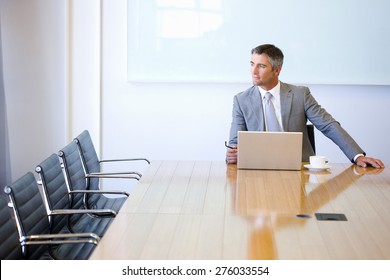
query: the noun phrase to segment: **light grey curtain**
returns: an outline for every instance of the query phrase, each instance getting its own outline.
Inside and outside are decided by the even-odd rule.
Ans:
[[[0,18],[0,184],[1,192],[5,185],[10,184],[11,177],[10,162],[9,152],[8,137],[7,112],[6,109],[4,81],[3,74],[3,64],[2,47],[1,16]]]

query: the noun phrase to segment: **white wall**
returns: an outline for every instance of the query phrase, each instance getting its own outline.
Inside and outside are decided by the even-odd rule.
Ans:
[[[68,134],[67,142],[72,139],[85,129],[88,129],[93,136],[93,141],[96,146],[97,152],[100,152],[101,126],[101,43],[101,8],[100,1],[92,0],[68,0],[66,13],[68,22],[67,29],[67,54],[68,59],[67,63],[68,75],[67,89],[68,101],[67,107],[68,121],[67,129]]]
[[[11,176],[14,180],[28,171],[33,171],[36,165],[65,144],[65,66],[65,1],[56,1],[2,0],[0,9],[1,13],[1,20],[5,95],[6,99],[11,167]]]
[[[0,4],[1,18],[5,95],[7,108],[11,169],[11,179],[15,180],[29,171],[33,172],[36,165],[63,147],[83,130],[88,129],[92,133],[99,152],[100,144],[101,110],[100,97],[101,92],[100,37],[101,12],[100,1],[90,0],[1,0]]]
[[[152,159],[174,159],[223,160],[225,154],[224,141],[228,139],[233,95],[251,86],[246,84],[184,83],[130,83],[126,81],[126,0],[113,1],[103,0],[103,11],[103,155],[107,157],[120,156],[124,154],[148,157]],[[384,128],[389,117],[390,93],[390,86],[350,86],[310,85],[313,94],[317,99],[350,133],[369,155],[381,158],[386,162],[390,162],[390,151],[385,146],[390,140],[390,133]],[[327,155],[334,162],[349,162],[335,144],[321,134],[316,133],[317,154]],[[248,46],[248,62],[250,49],[255,46]],[[376,71],[374,66],[367,71]]]

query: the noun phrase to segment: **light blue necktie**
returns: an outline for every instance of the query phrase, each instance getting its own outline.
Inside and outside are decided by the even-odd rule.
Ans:
[[[270,92],[266,92],[264,99],[265,103],[265,113],[266,125],[267,131],[281,131],[281,129],[276,116],[275,110],[273,104],[271,100],[272,95]]]

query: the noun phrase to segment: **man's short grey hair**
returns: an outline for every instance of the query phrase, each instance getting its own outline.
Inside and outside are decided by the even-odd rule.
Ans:
[[[283,65],[283,62],[284,56],[281,50],[275,46],[271,44],[264,44],[256,47],[252,49],[251,54],[256,54],[260,55],[263,54],[268,56],[273,70],[274,70],[278,67]]]

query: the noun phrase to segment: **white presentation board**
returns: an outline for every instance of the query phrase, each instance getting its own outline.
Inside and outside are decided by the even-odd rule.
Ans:
[[[281,48],[285,55],[284,65],[280,78],[284,82],[307,84],[355,84],[390,85],[390,16],[390,0],[275,0],[271,1],[249,0],[128,0],[128,81],[163,82],[195,82],[250,83],[250,50],[259,44],[272,43]]]

